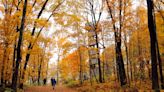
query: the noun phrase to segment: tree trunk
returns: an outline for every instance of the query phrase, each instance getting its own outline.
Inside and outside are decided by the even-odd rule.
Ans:
[[[121,43],[120,42],[116,42],[117,46],[116,44],[116,60],[118,68],[119,73],[119,77],[121,85],[121,86],[126,85],[127,82],[126,77],[124,65],[123,60],[121,49]]]
[[[7,53],[7,47],[9,46],[5,45],[3,56],[3,59],[1,71],[1,83],[2,87],[6,86],[4,84],[4,75],[5,67],[6,63],[5,65],[6,61]]]
[[[129,62],[130,68],[129,66],[130,70],[130,80],[133,81],[133,65],[131,60],[133,56],[133,45],[133,41],[131,41],[132,43],[129,43]]]
[[[121,39],[122,25],[122,0],[120,0],[119,7],[120,7],[119,16],[119,22],[120,26],[119,24],[120,27],[118,31],[116,29],[117,33],[115,33],[115,37],[116,41],[115,39],[116,43],[116,56],[117,54],[116,58],[118,66],[119,72],[119,76],[121,84],[121,86],[126,85],[127,82],[125,70],[123,60],[121,48]]]
[[[21,47],[23,38],[23,34],[25,22],[26,15],[27,3],[28,0],[25,0],[24,3],[23,9],[22,13],[23,11],[22,15],[21,26],[19,30],[19,38],[17,48],[17,52],[16,65],[15,70],[13,74],[12,88],[13,88],[15,92],[17,92],[17,83],[19,68],[19,63],[20,63],[22,58],[21,57]]]
[[[39,54],[38,57],[38,65],[39,63],[38,72],[38,85],[40,85],[40,80],[42,68],[43,56],[39,57]],[[42,59],[39,59],[40,58]]]
[[[14,47],[13,58],[12,71],[13,71],[12,74],[13,76],[13,72],[14,74],[16,63],[15,65],[16,53],[16,48],[17,48],[16,44],[17,44],[15,39]],[[14,77],[12,77],[12,81],[14,81]]]
[[[78,48],[79,60],[80,66],[79,75],[79,79],[81,86],[83,82],[82,77],[83,77],[82,74],[82,60],[80,47]]]
[[[116,27],[116,26],[113,15],[112,14],[112,10],[110,6],[109,7],[109,3],[108,0],[106,0],[106,1],[109,11],[108,11],[112,20],[112,23],[114,32],[115,40],[115,45],[116,57],[116,61],[117,67],[116,65],[117,68],[119,77],[118,77],[120,81],[121,85],[122,86],[126,84],[127,83],[125,71],[123,60],[121,48],[121,38],[122,24],[122,1],[120,0],[119,6],[120,8],[119,17],[119,21],[120,25],[119,23],[120,26],[119,31]]]
[[[105,81],[105,61],[103,61],[103,63],[102,68],[103,66],[102,75],[102,79],[104,83]]]
[[[158,41],[157,39],[156,44],[157,48],[156,46],[157,52],[157,57],[158,55],[157,59],[158,57],[159,66],[160,78],[161,84],[161,88],[164,89],[164,82],[163,78],[162,65],[162,61],[160,55],[159,46],[158,45]]]
[[[97,52],[98,58],[98,62],[99,74],[99,82],[102,83],[103,81],[102,82],[102,77],[101,64],[100,58],[99,51]],[[96,48],[99,49],[98,38],[98,34],[96,33]],[[96,32],[96,30],[94,31]]]
[[[124,42],[126,54],[127,64],[126,68],[127,66],[127,81],[129,84],[130,86],[130,82],[129,71],[129,56],[127,43],[127,36],[125,32],[124,37],[125,37]]]
[[[152,89],[157,90],[159,90],[159,83],[158,78],[157,63],[157,55],[156,51],[157,53],[156,44],[157,39],[156,36],[156,29],[154,20],[155,20],[153,16],[154,15],[153,6],[153,1],[151,0],[147,0],[148,14],[148,26],[150,35],[151,47],[151,60],[152,64],[151,62],[152,70]]]
[[[151,70],[149,66],[150,66],[150,61],[148,60],[146,60],[146,66],[148,70],[148,76],[150,80],[151,78]]]
[[[90,54],[89,56],[89,71],[90,81],[91,87],[92,85],[92,72],[91,69],[92,71],[91,63]],[[88,52],[89,54],[89,49]]]

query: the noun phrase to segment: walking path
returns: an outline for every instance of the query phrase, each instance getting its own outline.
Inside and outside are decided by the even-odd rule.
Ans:
[[[23,92],[78,92],[76,90],[69,88],[68,88],[64,86],[56,86],[54,90],[53,90],[52,86],[32,86],[34,87],[30,87],[24,90],[26,91]]]

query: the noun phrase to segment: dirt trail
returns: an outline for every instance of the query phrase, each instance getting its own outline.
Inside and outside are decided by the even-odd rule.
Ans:
[[[77,91],[70,88],[69,88],[62,86],[56,86],[54,90],[53,90],[52,86],[33,86],[35,87],[30,87],[24,90],[26,91],[23,92],[77,92]]]

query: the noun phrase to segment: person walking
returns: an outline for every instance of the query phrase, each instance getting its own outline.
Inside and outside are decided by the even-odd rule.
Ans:
[[[56,82],[56,80],[54,78],[51,78],[51,83],[54,91],[55,88]]]
[[[47,79],[45,77],[43,80],[43,84],[46,85]]]

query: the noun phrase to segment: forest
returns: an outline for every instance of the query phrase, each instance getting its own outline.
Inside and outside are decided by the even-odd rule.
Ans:
[[[164,92],[164,67],[164,0],[0,0],[0,92]],[[56,86],[53,86],[52,79],[54,77]]]

